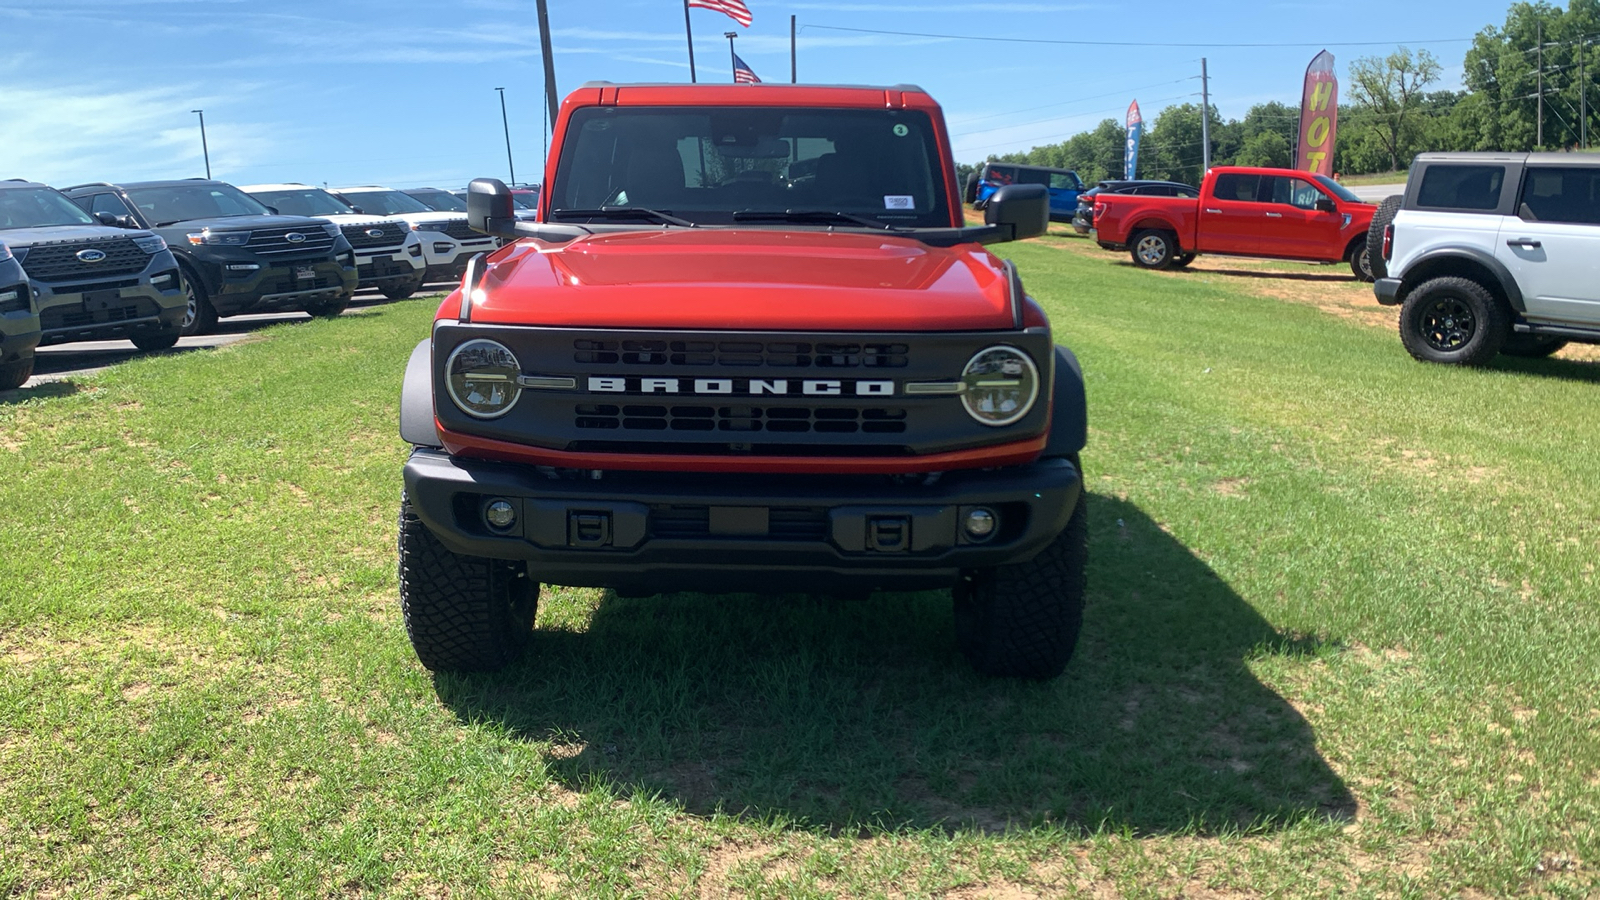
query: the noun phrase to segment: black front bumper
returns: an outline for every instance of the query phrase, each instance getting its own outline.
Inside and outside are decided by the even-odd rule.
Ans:
[[[41,332],[38,316],[30,309],[0,314],[0,364],[18,362],[31,354],[41,340]],[[28,285],[24,284],[19,286],[23,290],[28,290]]]
[[[516,465],[453,458],[441,450],[415,450],[403,471],[407,497],[423,522],[450,550],[467,555],[528,561],[534,580],[570,586],[608,587],[631,593],[698,591],[916,590],[949,587],[967,570],[1027,561],[1062,532],[1083,490],[1079,473],[1070,462],[1057,458],[1005,469],[949,472],[937,479],[864,476],[755,476],[612,472],[595,481]],[[1000,525],[986,541],[971,540],[960,525],[974,506],[995,512]],[[488,503],[503,499],[513,505],[517,522],[503,532],[491,528],[483,516]]]

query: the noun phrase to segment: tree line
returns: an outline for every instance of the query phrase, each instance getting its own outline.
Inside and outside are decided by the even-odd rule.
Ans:
[[[1430,90],[1443,73],[1441,63],[1428,51],[1400,47],[1388,55],[1362,57],[1351,62],[1342,81],[1334,171],[1349,175],[1402,170],[1422,151],[1580,149],[1588,132],[1595,132],[1594,103],[1600,99],[1600,0],[1570,0],[1566,10],[1546,2],[1515,2],[1509,9],[1504,27],[1487,26],[1475,36],[1464,60],[1463,91]],[[1298,103],[1268,102],[1250,108],[1242,119],[1223,120],[1213,107],[1209,112],[1213,165],[1292,166],[1299,125]],[[1200,104],[1188,103],[1164,108],[1146,130],[1140,153],[1139,176],[1197,184],[1202,175],[1203,148]],[[1125,129],[1122,122],[1108,117],[1092,129],[1059,143],[989,158],[991,160],[1075,169],[1086,182],[1122,177]],[[1600,133],[1588,134],[1590,142],[1600,141]]]

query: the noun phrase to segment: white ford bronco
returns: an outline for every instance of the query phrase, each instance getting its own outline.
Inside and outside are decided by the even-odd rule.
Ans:
[[[1544,358],[1571,342],[1600,343],[1600,156],[1557,153],[1443,153],[1420,155],[1411,168],[1405,195],[1386,199],[1373,222],[1369,246],[1382,249],[1373,259],[1377,300],[1401,307],[1399,330],[1404,347],[1419,360],[1457,365],[1482,366],[1499,354]]]

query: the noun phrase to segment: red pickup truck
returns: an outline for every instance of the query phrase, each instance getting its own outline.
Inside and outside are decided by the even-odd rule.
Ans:
[[[1285,168],[1215,167],[1206,174],[1199,199],[1101,193],[1094,207],[1094,232],[1099,245],[1106,250],[1129,250],[1136,265],[1154,270],[1186,266],[1200,253],[1324,262],[1347,262],[1358,279],[1371,282],[1373,275],[1366,247],[1369,226],[1376,209],[1330,178]]]

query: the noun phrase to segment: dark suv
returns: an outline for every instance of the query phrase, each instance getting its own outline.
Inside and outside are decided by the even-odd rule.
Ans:
[[[34,360],[34,350],[40,339],[39,321],[25,274],[4,240],[0,238],[0,390],[9,390],[21,386],[31,376]]]
[[[185,306],[177,264],[162,237],[147,231],[106,225],[73,204],[65,195],[46,185],[16,179],[0,183],[0,238],[25,271],[41,334],[37,343],[48,345],[73,341],[128,339],[143,350],[165,349],[176,344]],[[0,302],[0,309],[21,310],[17,298]],[[0,296],[11,290],[0,277]]]
[[[338,226],[324,219],[273,215],[263,204],[229,184],[214,180],[191,179],[114,185],[106,183],[78,185],[64,191],[81,208],[107,222],[116,222],[132,228],[147,228],[166,239],[177,258],[188,294],[183,326],[184,334],[204,333],[213,327],[218,317],[299,309],[316,316],[336,316],[346,308],[359,280],[354,253]]]

